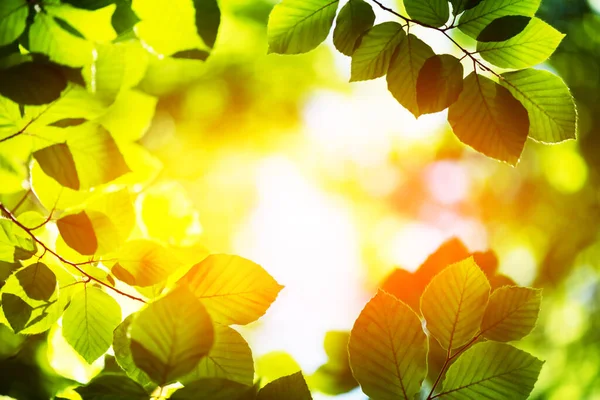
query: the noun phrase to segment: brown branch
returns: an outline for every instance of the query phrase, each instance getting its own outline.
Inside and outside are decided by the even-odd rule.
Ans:
[[[72,262],[66,259],[47,246],[47,245],[38,238],[35,235],[30,229],[25,226],[0,202],[0,209],[8,218],[12,222],[27,233],[32,239],[44,249],[44,251],[50,253],[63,263],[68,265],[74,268],[86,277],[88,282],[93,281],[117,293],[130,299],[145,303],[147,302],[142,298],[131,295],[116,288],[94,277],[83,270],[80,266],[92,262],[85,262],[80,264]]]

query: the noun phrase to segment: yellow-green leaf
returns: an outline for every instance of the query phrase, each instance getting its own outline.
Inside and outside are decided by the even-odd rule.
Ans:
[[[85,211],[74,214],[66,215],[57,220],[56,224],[63,239],[69,246],[78,252],[83,255],[91,255],[95,254],[98,248],[98,243],[92,222]]]
[[[289,400],[312,400],[312,397],[301,371],[291,375],[282,377],[272,382],[271,382],[261,389],[256,398],[256,400],[280,400],[284,399]]]
[[[449,4],[447,0],[404,0],[404,3],[406,10],[410,17],[418,21],[431,26],[438,27],[442,26],[448,21],[450,12],[449,8]]]
[[[23,32],[25,30],[27,17],[29,13],[28,3],[27,0],[3,0],[0,4],[0,46],[5,46],[16,40]]]
[[[357,81],[373,79],[383,76],[387,73],[392,57],[398,46],[402,42],[406,35],[400,24],[395,22],[384,22],[368,30],[361,40],[360,44],[352,56],[350,81]]]
[[[440,55],[436,55],[426,60],[419,73],[417,81],[417,101],[420,112],[424,114],[440,112],[445,109],[457,100],[463,88],[463,67],[459,60],[453,56],[445,54]]]
[[[457,24],[460,30],[473,38],[477,38],[480,33],[493,21],[504,16],[517,15],[533,17],[540,6],[541,0],[485,0],[480,2],[476,6],[465,11],[460,18]]]
[[[56,276],[52,270],[42,262],[37,262],[22,269],[17,272],[16,276],[23,289],[29,298],[37,300],[49,301],[56,290],[57,281]]]

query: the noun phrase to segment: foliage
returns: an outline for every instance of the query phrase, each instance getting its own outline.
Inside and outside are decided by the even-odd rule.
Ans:
[[[405,0],[404,5],[409,16],[405,16],[374,0],[374,4],[401,22],[383,22],[376,25],[372,5],[362,0],[351,0],[339,11],[334,32],[334,45],[342,53],[352,57],[350,81],[368,80],[387,75],[388,88],[398,102],[416,116],[448,110],[448,120],[455,134],[463,143],[488,156],[514,165],[518,163],[527,138],[546,143],[556,143],[576,137],[577,115],[574,101],[567,87],[560,78],[550,73],[529,68],[546,61],[562,41],[564,35],[535,16],[541,0],[512,1],[508,0],[457,1],[433,0]],[[307,2],[284,0],[272,10],[268,26],[269,52],[283,54],[297,54],[312,50],[324,41],[332,25],[338,5],[338,1],[318,0]],[[462,54],[461,59],[449,54],[435,54],[427,44],[409,32],[414,24],[438,31],[457,47]],[[449,33],[457,29],[476,40],[476,49],[472,51]],[[489,66],[485,61],[497,67],[519,71],[500,73]],[[463,81],[463,63],[473,70]]]

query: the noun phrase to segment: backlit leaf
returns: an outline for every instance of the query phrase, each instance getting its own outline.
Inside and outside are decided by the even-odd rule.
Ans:
[[[1,300],[2,309],[7,320],[15,333],[21,332],[26,326],[31,316],[33,309],[30,305],[18,296],[10,293],[2,293]]]
[[[431,48],[425,43],[410,33],[401,41],[392,60],[387,73],[387,81],[388,89],[400,104],[412,113],[416,117],[421,115],[417,101],[417,84],[419,73],[426,60],[436,55]]]
[[[241,257],[230,255],[217,254],[209,256],[193,267],[182,279],[180,283],[187,285],[192,293],[202,302],[214,320],[225,325],[234,324],[247,324],[254,321],[263,315],[275,299],[282,288],[261,266]]]
[[[543,143],[557,143],[562,141],[576,138],[577,124],[577,113],[574,100],[568,88],[561,78],[547,71],[529,69],[520,71],[510,72],[502,74],[501,85],[508,89],[515,98],[520,101],[528,112],[530,124],[529,137]]]
[[[443,25],[448,21],[450,12],[449,9],[449,5],[447,0],[404,0],[404,3],[406,10],[410,17],[418,21],[435,27],[439,27]]]
[[[28,3],[27,0],[3,0],[0,4],[0,46],[4,46],[16,40],[23,32],[25,30],[27,17],[29,13]]]
[[[371,5],[362,0],[350,0],[340,11],[336,20],[336,25],[333,34],[333,42],[336,48],[342,53],[348,56],[353,54],[363,33],[372,27],[375,20],[375,15]]]
[[[450,0],[453,10],[453,15],[457,16],[466,10],[472,9],[473,8],[483,1],[484,0]]]
[[[144,371],[137,367],[134,361],[130,346],[131,344],[130,339],[128,336],[128,331],[135,315],[131,314],[122,322],[116,328],[113,333],[113,342],[112,344],[115,357],[118,364],[129,377],[149,391],[151,391],[157,386]]]
[[[23,230],[11,221],[4,218],[0,217],[0,261],[12,262],[18,259],[25,259],[29,258],[35,254],[37,250],[37,246],[31,237]]]
[[[195,21],[197,32],[205,44],[209,47],[213,48],[217,36],[221,18],[220,10],[216,0],[194,0],[195,16]]]
[[[62,185],[75,190],[79,190],[80,186],[80,182],[72,153],[69,147],[66,143],[59,143],[44,148],[33,153],[33,156],[39,164],[44,173],[52,178]]]
[[[423,293],[421,300],[421,311],[426,320],[428,330],[438,341],[444,349],[453,349],[464,345],[475,336],[479,329],[488,301],[490,290],[489,282],[480,268],[475,263],[472,257],[449,266],[433,278]]]
[[[513,97],[509,91],[492,80],[473,72],[465,78],[463,90],[457,101],[449,109],[448,119],[456,136],[464,143],[487,156],[515,165],[519,159],[529,132],[529,119],[526,110],[520,102]]]
[[[148,400],[149,394],[138,384],[124,375],[110,374],[100,374],[86,385],[75,389],[76,392],[81,396],[83,400],[118,400],[122,399],[133,400]]]
[[[417,81],[417,101],[420,113],[425,114],[438,112],[444,110],[457,100],[463,88],[463,67],[459,60],[453,56],[445,54],[441,54],[427,59],[420,71]]]
[[[261,389],[256,398],[256,400],[279,400],[283,399],[290,400],[312,400],[312,397],[301,371],[291,375],[282,377],[272,382],[271,382]]]
[[[476,6],[464,12],[457,23],[460,30],[473,38],[477,38],[481,32],[493,21],[499,18],[506,16],[517,15],[529,17],[533,17],[540,6],[541,0],[485,0],[480,2]]]
[[[98,243],[92,222],[85,211],[64,216],[57,220],[56,224],[62,237],[69,246],[78,252],[83,255],[92,255],[96,253],[98,247]]]
[[[350,362],[354,376],[361,386],[363,392],[373,399],[382,400],[391,400],[400,399],[411,400],[419,390],[427,372],[427,338],[421,327],[421,323],[417,315],[405,304],[383,291],[379,291],[374,298],[370,300],[357,319],[351,333],[349,347]]]
[[[334,20],[339,2],[339,0],[284,0],[273,8],[269,18],[267,34],[270,53],[287,54],[295,54],[304,53],[314,49],[325,40],[328,35]]]
[[[207,355],[213,344],[213,326],[209,316],[202,304],[185,288],[179,288],[164,297],[150,304],[136,315],[130,327],[131,349],[135,364],[149,375],[157,384],[162,386],[178,379],[191,371],[203,357]]]
[[[477,37],[477,41],[482,42],[498,42],[507,40],[517,35],[523,31],[529,23],[531,19],[530,17],[518,15],[508,15],[494,20],[481,31]]]
[[[443,385],[442,393],[438,396],[442,399],[451,399],[462,400],[478,398],[484,398],[492,400],[523,400],[527,399],[534,386],[543,365],[542,361],[523,351],[506,344],[493,342],[477,343],[460,356],[448,369]]]
[[[63,328],[62,333],[67,342],[90,364],[105,353],[112,343],[113,330],[121,323],[121,309],[118,303],[109,295],[101,289],[94,287],[86,287],[74,295],[69,306],[63,315]]]
[[[368,30],[362,38],[359,46],[352,56],[350,81],[357,81],[373,79],[383,76],[387,73],[390,62],[395,51],[406,35],[400,24],[395,22],[384,22]]]
[[[483,59],[499,67],[506,68],[527,68],[544,62],[556,49],[565,35],[561,33],[545,22],[537,18],[533,18],[521,33],[507,40],[500,42],[478,42],[477,47],[477,51]]]
[[[529,334],[535,326],[538,316],[541,300],[541,291],[536,289],[521,287],[514,287],[506,286],[498,289],[492,293],[481,325],[481,332],[483,336],[491,340],[505,342],[519,340]]]
[[[195,381],[176,391],[170,398],[173,400],[252,400],[255,396],[251,395],[252,388],[242,384],[224,379],[218,378],[207,378]]]
[[[0,94],[22,105],[40,105],[50,103],[60,97],[61,93],[67,86],[67,81],[60,69],[56,66],[49,63],[24,62],[3,70],[0,75]]]
[[[42,300],[49,301],[55,291],[57,282],[56,276],[53,271],[41,262],[37,262],[22,269],[17,272],[16,276],[23,289],[29,298],[36,300]]]

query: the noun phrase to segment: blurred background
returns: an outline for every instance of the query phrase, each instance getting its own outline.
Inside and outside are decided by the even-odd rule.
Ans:
[[[451,132],[444,113],[420,117],[417,121],[388,94],[385,79],[348,84],[350,59],[335,51],[330,41],[304,56],[267,55],[266,24],[273,2],[266,0],[221,0],[223,19],[215,50],[206,62],[178,59],[152,60],[142,87],[160,97],[152,123],[140,141],[153,157],[146,162],[157,170],[154,185],[144,192],[145,212],[168,209],[169,218],[148,218],[148,228],[174,242],[197,239],[212,252],[235,253],[259,263],[285,287],[265,317],[242,330],[257,358],[274,351],[289,353],[308,375],[328,359],[323,348],[324,334],[331,330],[348,330],[385,275],[398,266],[413,271],[444,241],[458,236],[471,251],[495,250],[501,271],[520,284],[545,288],[538,328],[519,345],[546,362],[532,399],[600,399],[600,242],[598,236],[600,211],[600,0],[543,0],[538,16],[568,35],[544,68],[557,72],[572,90],[579,110],[578,140],[548,147],[529,141],[516,169],[487,158],[462,145]],[[49,362],[57,372],[85,382],[94,372],[76,359],[50,349]],[[455,52],[439,32],[416,31],[438,52]],[[365,399],[358,389],[337,398]],[[3,331],[0,347],[18,339]],[[389,20],[388,15],[378,13],[378,22]],[[315,400],[330,397],[315,393]]]

